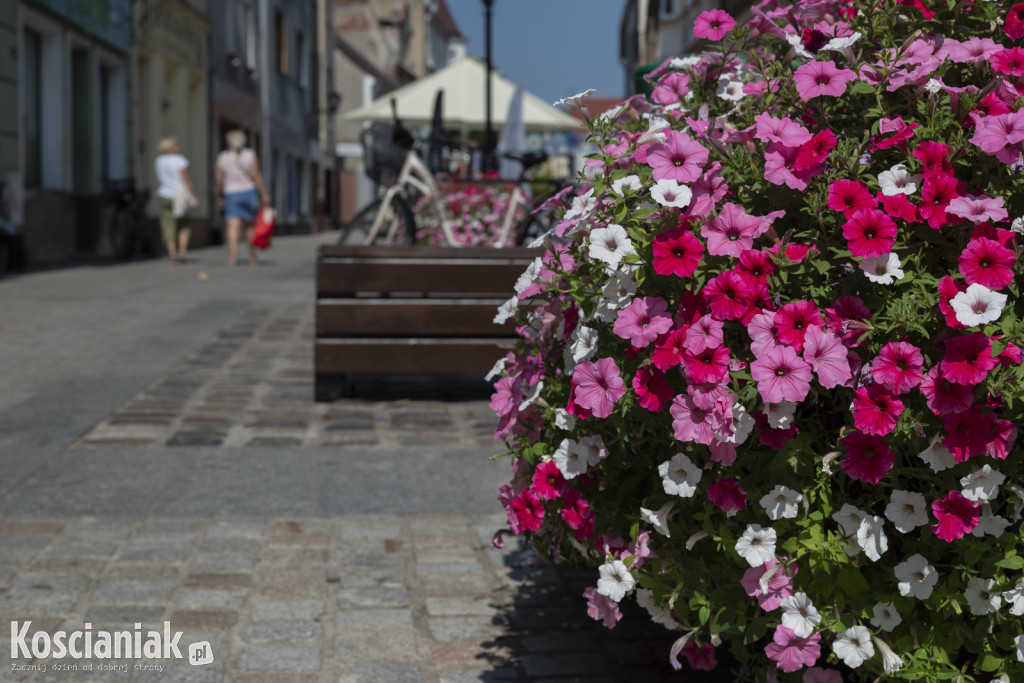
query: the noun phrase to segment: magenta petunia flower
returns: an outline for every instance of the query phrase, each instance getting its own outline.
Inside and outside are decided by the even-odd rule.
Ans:
[[[1018,76],[1024,75],[1024,49],[1017,47],[1004,49],[994,53],[989,57],[989,62],[995,72]]]
[[[834,133],[827,128],[817,132],[811,140],[797,148],[797,154],[792,166],[796,170],[811,170],[824,162],[833,148],[837,145],[837,139]]]
[[[847,350],[840,338],[831,332],[815,326],[808,329],[807,333],[804,338],[802,357],[817,375],[819,383],[825,388],[832,388],[838,385],[847,385],[852,378],[852,374],[849,363]]]
[[[904,407],[903,403],[882,385],[877,383],[857,389],[854,393],[853,408],[854,426],[864,433],[885,436],[893,430]]]
[[[704,643],[698,644],[692,639],[682,648],[681,653],[686,656],[688,665],[693,669],[698,670],[712,671],[717,667],[717,661],[715,655],[715,647],[709,643]]]
[[[653,412],[661,412],[675,393],[662,373],[647,367],[643,367],[638,370],[631,383],[637,397],[637,401],[640,406]]]
[[[729,31],[735,26],[736,22],[729,14],[719,8],[702,12],[694,22],[693,35],[698,38],[704,38],[713,41],[719,41]]]
[[[635,297],[629,305],[619,311],[618,316],[613,326],[613,333],[622,338],[629,340],[632,345],[639,348],[643,348],[655,341],[658,336],[670,330],[673,326],[672,319],[667,313],[667,302],[660,297]]]
[[[919,205],[919,211],[923,219],[934,229],[940,229],[946,222],[946,208],[952,200],[959,196],[957,180],[952,176],[940,174],[935,174],[924,178],[922,190],[922,201]]]
[[[729,367],[729,352],[727,347],[723,346],[713,348],[709,347],[698,353],[686,351],[683,356],[683,361],[688,381],[693,384],[716,383],[720,382],[726,377]]]
[[[976,385],[985,379],[989,371],[997,365],[998,361],[993,357],[991,340],[982,331],[954,338],[947,341],[944,357],[939,366],[940,370],[949,381],[960,384],[972,386]]]
[[[872,209],[877,206],[877,202],[866,185],[860,181],[840,179],[835,181],[830,185],[827,204],[829,208],[838,211],[842,211],[847,218],[851,217],[857,211],[863,209]]]
[[[886,195],[879,193],[876,198],[881,202],[883,209],[889,217],[894,219],[898,218],[910,222],[920,222],[917,213],[917,206],[907,199],[906,194]]]
[[[730,202],[725,204],[717,216],[713,219],[704,223],[701,228],[701,234],[705,238],[709,254],[739,257],[744,251],[752,248],[753,240],[768,230],[769,225],[763,218],[748,214],[742,206]]]
[[[653,252],[653,259],[652,264],[656,273],[663,275],[675,275],[681,277],[688,277],[694,273],[700,262],[705,247],[694,235],[684,228],[675,228],[660,233],[656,236],[652,246]]]
[[[787,346],[776,346],[765,350],[764,354],[752,363],[750,367],[752,378],[758,382],[758,391],[766,403],[779,403],[783,401],[801,402],[810,390],[811,369],[809,365],[798,356],[795,350]]]
[[[874,208],[864,208],[856,211],[842,227],[843,235],[848,241],[848,246],[853,256],[858,258],[882,256],[891,253],[894,245],[897,232],[896,224],[883,212]]]
[[[880,383],[890,391],[898,395],[902,394],[919,385],[924,379],[923,365],[924,359],[919,348],[905,342],[891,342],[884,345],[879,351],[878,355],[872,363],[871,374],[875,381]]]
[[[749,286],[756,284],[767,284],[769,275],[776,269],[767,252],[755,250],[747,250],[740,254],[740,262],[736,269],[739,274],[745,278]]]
[[[779,343],[791,345],[797,353],[802,352],[806,332],[813,327],[824,327],[824,321],[813,302],[801,300],[782,305],[775,313],[774,320]]]
[[[684,133],[668,129],[665,133],[666,138],[664,142],[653,145],[647,155],[647,162],[651,167],[654,180],[672,179],[682,184],[692,182],[701,176],[701,170],[708,159],[709,151]]]
[[[1008,11],[1002,27],[1003,32],[1012,40],[1018,40],[1024,37],[1024,3],[1019,3],[1012,6]]]
[[[962,537],[973,530],[979,523],[981,506],[973,503],[965,498],[961,492],[953,490],[949,492],[945,498],[937,500],[932,503],[932,513],[939,522],[931,527],[936,536],[949,543]]]
[[[776,628],[773,638],[773,642],[764,647],[764,651],[769,658],[776,662],[777,668],[784,672],[789,673],[796,671],[804,667],[815,664],[820,656],[820,633],[816,632],[805,638],[798,637],[793,630],[780,624]]]
[[[995,222],[1000,222],[1008,219],[1008,213],[1004,207],[1004,201],[1003,197],[995,198],[984,195],[979,196],[963,196],[952,200],[947,207],[947,214],[955,215],[974,223],[979,223],[988,221]]]
[[[888,444],[881,436],[871,435],[858,431],[853,431],[840,441],[844,449],[846,457],[840,464],[840,469],[853,479],[876,485],[893,467],[895,457]]]
[[[937,288],[939,295],[938,305],[946,320],[947,325],[951,328],[957,330],[966,329],[966,326],[959,322],[956,317],[956,313],[949,302],[958,294],[966,290],[966,285],[962,282],[958,282],[954,280],[949,276],[945,276],[939,283]]]
[[[743,509],[746,505],[746,499],[747,495],[733,478],[727,478],[719,481],[708,486],[707,493],[709,500],[727,513]]]
[[[775,142],[787,147],[798,147],[810,141],[813,137],[806,128],[788,117],[778,118],[772,116],[765,111],[754,118],[756,125],[754,135],[757,139],[767,143]]]
[[[534,494],[539,498],[549,500],[558,498],[567,486],[567,482],[555,462],[550,460],[538,464],[533,474],[531,488]]]
[[[711,310],[711,315],[717,319],[721,320],[741,318],[745,315],[749,306],[750,287],[746,284],[741,276],[732,271],[725,271],[713,279],[703,288],[702,292]]]
[[[991,437],[992,428],[994,424],[994,417],[991,412],[982,410],[980,406],[972,405],[970,409],[944,416],[946,434],[942,440],[942,444],[954,457],[956,462],[964,462],[971,458],[985,453],[987,442]]]
[[[970,240],[958,259],[959,270],[968,285],[980,284],[994,291],[1004,288],[1012,282],[1014,277],[1013,269],[1016,264],[1016,253],[989,238],[979,237]]]
[[[926,399],[926,406],[937,416],[943,416],[964,411],[971,407],[973,400],[972,387],[952,382],[943,374],[938,366],[934,366],[929,370],[919,388]]]
[[[923,140],[913,152],[913,156],[918,159],[922,163],[925,176],[936,174],[949,175],[953,175],[953,170],[948,158],[949,153],[951,149],[949,146],[927,140]]]
[[[542,504],[538,498],[528,489],[524,489],[520,493],[510,504],[511,513],[515,515],[518,524],[521,529],[529,531],[535,531],[540,528],[545,512]]]
[[[859,345],[859,341],[864,333],[864,321],[870,320],[871,312],[859,297],[852,295],[845,295],[838,298],[832,306],[825,309],[825,319],[828,329],[841,337],[845,345],[853,347]]]
[[[574,401],[578,405],[592,412],[595,417],[609,417],[615,404],[626,392],[624,383],[619,373],[619,369],[613,358],[603,358],[594,362],[586,361],[576,366],[572,380]]]
[[[843,95],[849,82],[857,79],[857,75],[849,69],[839,69],[831,59],[827,61],[813,61],[803,64],[795,70],[793,77],[799,96],[804,100],[809,100],[818,96],[824,96],[839,97]]]
[[[672,331],[656,345],[651,357],[652,364],[663,372],[681,363],[686,344],[686,329],[677,329]]]

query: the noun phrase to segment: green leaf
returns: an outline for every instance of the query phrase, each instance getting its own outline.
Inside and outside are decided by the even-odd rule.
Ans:
[[[839,588],[849,596],[865,595],[869,590],[869,586],[866,580],[860,572],[855,568],[851,566],[846,566],[840,573],[836,582]]]
[[[862,81],[856,81],[850,89],[853,93],[858,94],[872,94],[875,92],[874,88],[870,85]]]
[[[700,609],[698,613],[698,618],[701,625],[703,625],[707,623],[710,617],[710,607],[707,605],[703,605]]]
[[[1024,558],[1016,555],[1011,555],[997,562],[996,561],[996,566],[1006,569],[1017,570],[1024,568]]]
[[[991,672],[996,670],[1001,667],[1003,663],[1003,659],[991,654],[985,654],[980,661],[979,666],[982,671]]]

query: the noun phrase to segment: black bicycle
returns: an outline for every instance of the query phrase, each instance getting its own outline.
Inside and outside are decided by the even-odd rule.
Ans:
[[[138,190],[133,179],[104,180],[105,192],[115,205],[111,219],[109,233],[112,251],[117,259],[128,260],[138,253],[148,257],[157,256],[157,242],[144,210],[149,199],[149,190]]]

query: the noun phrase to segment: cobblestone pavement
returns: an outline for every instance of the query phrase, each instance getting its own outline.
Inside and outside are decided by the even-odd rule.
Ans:
[[[323,236],[280,239],[262,268],[223,269],[218,250],[201,251],[184,267],[145,261],[107,268],[72,268],[0,281],[0,386],[0,636],[0,681],[92,681],[289,683],[698,680],[666,666],[673,636],[624,605],[625,619],[611,632],[587,617],[581,591],[595,582],[595,572],[577,572],[540,563],[533,552],[508,541],[504,551],[490,547],[490,537],[505,521],[494,496],[507,466],[487,460],[502,449],[492,438],[494,419],[479,386],[370,380],[351,399],[316,405],[312,399],[312,252]],[[165,620],[184,633],[178,646],[207,641],[216,661],[196,668],[180,660],[90,660],[26,659],[11,662],[10,622],[33,622],[28,633],[56,631],[161,629]],[[78,664],[78,671],[54,671],[53,664]],[[47,669],[12,671],[13,663]]]

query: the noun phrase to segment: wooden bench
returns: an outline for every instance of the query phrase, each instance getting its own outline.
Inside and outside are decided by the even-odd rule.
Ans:
[[[334,400],[346,394],[345,376],[357,373],[394,374],[485,374],[516,339],[512,324],[498,325],[493,322],[498,307],[514,293],[515,281],[540,251],[520,248],[454,248],[411,246],[321,246],[318,254],[316,281],[315,396],[318,401]]]

